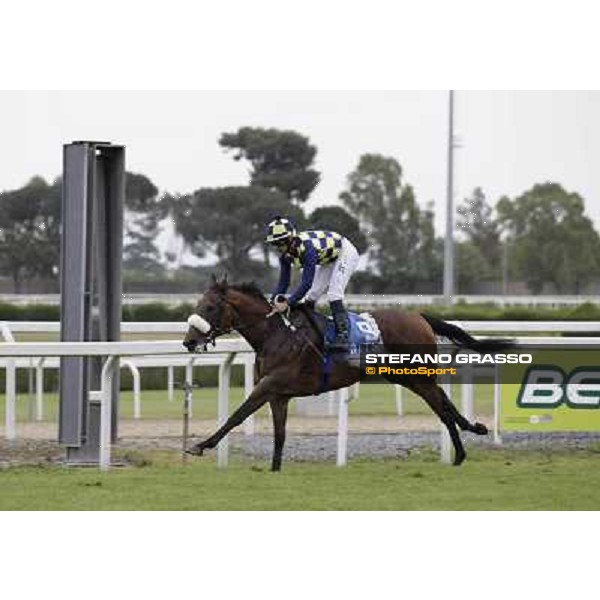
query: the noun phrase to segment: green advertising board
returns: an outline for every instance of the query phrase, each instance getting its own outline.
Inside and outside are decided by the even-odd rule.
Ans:
[[[600,431],[600,351],[568,348],[535,350],[532,364],[499,365],[499,374],[501,385],[501,403],[500,426],[503,431]]]

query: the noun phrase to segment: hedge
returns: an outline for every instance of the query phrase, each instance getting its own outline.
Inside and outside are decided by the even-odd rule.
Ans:
[[[451,306],[433,305],[416,305],[401,307],[388,307],[411,312],[424,312],[448,320],[521,320],[544,321],[560,320],[585,321],[600,321],[600,304],[584,303],[577,306],[551,307],[502,306],[489,303],[485,304],[469,304],[460,302]],[[186,303],[171,305],[160,303],[150,303],[137,305],[123,305],[122,320],[129,321],[184,322],[194,308],[192,304]],[[0,303],[0,320],[15,321],[59,321],[59,306],[38,304],[18,305]],[[363,310],[359,307],[352,308],[359,312]]]

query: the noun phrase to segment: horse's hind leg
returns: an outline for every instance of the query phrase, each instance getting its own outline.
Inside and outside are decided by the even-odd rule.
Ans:
[[[489,432],[487,428],[484,424],[478,422],[472,423],[462,415],[451,400],[450,400],[441,386],[434,384],[439,394],[446,409],[452,413],[455,422],[461,430],[471,432],[480,435],[487,435]],[[405,385],[410,386],[406,382]]]
[[[457,428],[456,414],[460,415],[440,387],[433,381],[424,380],[418,381],[398,377],[390,376],[386,378],[390,381],[404,386],[411,390],[424,399],[433,411],[447,428],[455,451],[455,455],[453,464],[457,466],[461,464],[467,456]]]
[[[456,423],[462,431],[468,431],[480,435],[486,435],[489,433],[487,427],[483,424],[478,422],[472,423],[461,414],[456,407],[447,396],[443,388],[437,386],[443,398],[443,402],[452,413]]]

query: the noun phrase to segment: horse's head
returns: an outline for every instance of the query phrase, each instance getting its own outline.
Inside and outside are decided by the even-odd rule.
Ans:
[[[213,281],[198,303],[193,314],[188,319],[188,330],[182,343],[190,352],[194,352],[198,346],[203,346],[214,341],[216,337],[232,330],[235,322],[235,313],[233,308],[227,301],[228,285],[226,277],[219,283],[213,275]]]

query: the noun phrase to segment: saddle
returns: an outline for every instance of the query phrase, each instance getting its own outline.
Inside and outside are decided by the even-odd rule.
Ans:
[[[344,357],[347,362],[360,361],[360,350],[361,346],[378,344],[382,343],[381,333],[375,320],[370,313],[357,313],[348,311],[349,347],[349,351]],[[334,343],[336,336],[335,331],[335,327],[333,318],[322,314],[307,307],[300,305],[297,309],[302,312],[312,327],[320,336],[325,356],[332,356],[328,349]]]

